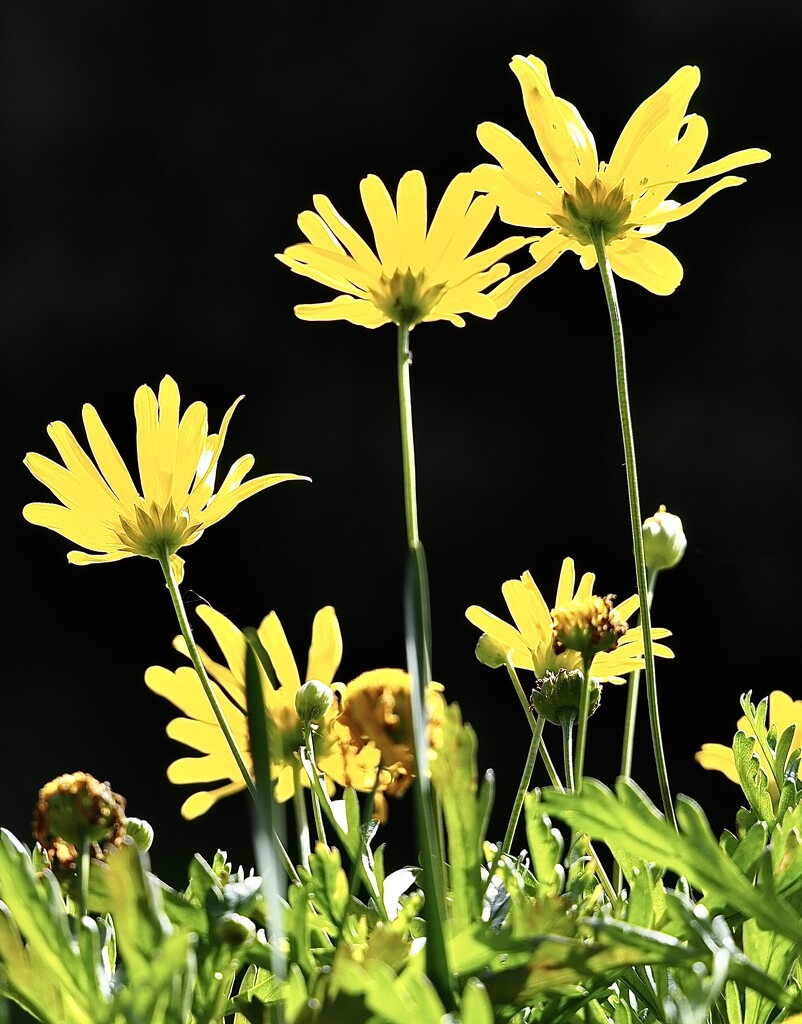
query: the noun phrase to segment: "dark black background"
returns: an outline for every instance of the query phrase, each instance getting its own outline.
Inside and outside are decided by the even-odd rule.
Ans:
[[[143,559],[83,569],[66,564],[67,540],[23,522],[21,506],[49,496],[21,465],[28,449],[54,455],[45,424],[62,418],[79,432],[81,403],[94,403],[127,458],[133,456],[133,391],[171,372],[187,401],[205,400],[215,426],[238,393],[248,395],[232,422],[223,463],[252,450],[259,472],[306,472],[315,483],[284,485],[248,501],[187,551],[186,600],[207,600],[244,627],[277,610],[303,667],[313,613],[325,603],[336,605],[345,638],[343,680],[371,667],[403,664],[401,602],[404,537],[393,330],[299,322],[292,304],[332,298],[322,286],[290,274],[272,255],[301,238],[294,220],[320,190],[362,230],[358,180],[377,172],[390,186],[411,166],[424,170],[434,202],[453,175],[483,160],[474,127],[489,118],[532,141],[509,58],[532,52],[546,59],[556,91],[578,104],[606,157],[631,111],[685,62],[700,65],[703,82],[690,107],[710,121],[706,161],[752,145],[772,150],[771,163],[746,169],[747,185],[725,193],[662,236],[686,268],[676,295],[663,299],[621,282],[644,512],[663,502],[684,518],[690,546],[681,568],[660,578],[654,620],[673,629],[676,661],[658,666],[669,766],[674,788],[703,800],[717,829],[729,824],[740,801],[735,787],[692,761],[701,742],[731,738],[741,692],[782,686],[798,697],[800,367],[795,259],[800,226],[796,156],[800,9],[797,3],[700,3],[418,2],[401,4],[10,4],[2,14],[2,290],[4,635],[1,822],[25,839],[38,786],[60,772],[83,769],[108,779],[156,829],[153,866],[177,885],[193,852],[227,848],[234,861],[251,865],[246,796],[228,799],[194,824],[178,817],[185,790],[166,783],[165,768],[183,749],[163,734],[172,706],[146,690],[141,677],[150,664],[176,665],[174,616],[156,564]],[[481,768],[494,767],[500,792],[493,829],[502,830],[528,746],[528,729],[508,680],[474,661],[475,630],[463,616],[471,602],[504,613],[500,584],[529,568],[550,600],[564,555],[598,574],[600,592],[632,593],[634,580],[609,331],[598,274],[583,272],[569,254],[494,322],[426,325],[414,332],[414,390],[422,532],[430,560],[436,675],[479,732]],[[610,688],[591,726],[588,769],[609,783],[616,773],[625,694]],[[400,806],[388,828],[395,863],[411,856],[409,807]],[[645,714],[636,750],[637,778],[657,797]]]

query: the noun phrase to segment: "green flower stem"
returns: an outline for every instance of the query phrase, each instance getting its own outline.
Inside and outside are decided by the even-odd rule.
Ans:
[[[531,727],[534,736],[537,729],[543,730],[545,719],[541,716],[536,718],[526,697],[514,666],[509,650],[505,662],[507,670]],[[617,899],[616,893],[591,843],[587,842],[589,855],[593,857],[596,868],[596,874],[608,898],[615,903]],[[564,792],[564,787],[546,747],[545,741],[540,741],[539,752],[552,785],[560,792]],[[490,870],[484,891],[486,891],[501,854],[501,848],[499,848]]]
[[[626,778],[631,778],[631,772],[633,755],[635,730],[641,670],[638,669],[631,674],[628,689],[622,749],[622,754],[619,775]],[[649,610],[651,610],[656,582],[660,570],[649,570],[647,582],[648,591],[647,598]]]
[[[588,724],[590,708],[592,654],[582,653],[583,665],[582,670],[583,678],[574,758],[574,778],[576,787],[581,790],[583,778]]]
[[[219,726],[234,758],[252,798],[257,801],[257,793],[254,781],[217,699],[195,643],[181,594],[173,572],[168,549],[164,547],[158,559],[163,571],[176,614],[181,632],[186,644],[191,661]]]
[[[637,588],[641,603],[640,607],[649,716],[658,778],[664,810],[668,820],[677,828],[677,823],[672,800],[662,739],[657,694],[655,666],[650,617],[647,597],[648,591],[633,433],[631,420],[622,325],[612,273],[606,254],[603,228],[599,227],[592,235],[608,308],[613,340],[617,391],[624,449],[636,574]]]
[[[573,731],[574,719],[568,719],[562,722],[563,756],[567,792],[574,792],[576,788],[574,770],[573,737]]]
[[[321,810],[320,801],[314,788],[310,789],[312,802],[313,814],[318,841],[328,847],[326,833]],[[313,767],[316,772],[317,766],[315,760],[312,730],[312,724],[308,721],[305,725],[304,744],[305,753]]]
[[[270,737],[257,650],[252,640],[253,629],[245,632],[245,685],[246,711],[255,775],[256,796],[252,806],[252,836],[254,852],[261,880],[261,888],[267,911],[267,930],[272,974],[279,980],[287,979],[287,968],[284,937],[283,913],[279,887],[279,850],[286,855],[282,845],[277,839],[277,827],[283,818],[277,805],[271,772]],[[276,1024],[283,1024],[284,1018],[283,1007],[279,1007]]]
[[[90,842],[88,832],[83,832],[81,839],[80,846],[77,851],[78,855],[77,866],[78,894],[78,906],[79,918],[86,916],[88,911],[88,899],[90,864]]]
[[[542,717],[536,717],[525,695],[510,654],[508,650],[505,664],[509,675],[530,725],[533,735],[535,734]],[[539,748],[540,755],[552,785],[562,793],[564,788],[544,741],[541,741]]]
[[[531,741],[526,761],[501,849],[502,854],[509,854],[533,771],[542,737],[542,734],[546,720],[543,716],[539,716]]]
[[[427,758],[428,745],[425,694],[431,679],[431,636],[429,595],[425,556],[418,529],[415,455],[411,400],[410,373],[410,326],[401,324],[398,328],[397,369],[402,450],[406,531],[409,552],[404,604],[407,664],[411,678],[411,701],[414,737],[415,779],[414,790],[416,829],[421,848],[422,886],[425,896],[425,915],[427,926],[426,961],[427,971],[447,1011],[457,1010],[448,963],[445,936],[445,903],[442,873],[445,859],[439,845]]]
[[[308,869],[311,850],[309,829],[304,792],[301,782],[301,765],[298,760],[294,760],[292,765],[294,789],[293,794],[293,803],[300,855],[302,865]]]

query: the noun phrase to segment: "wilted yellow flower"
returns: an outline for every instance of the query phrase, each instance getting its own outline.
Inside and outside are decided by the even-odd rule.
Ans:
[[[291,246],[276,257],[294,271],[342,293],[330,302],[295,306],[295,313],[303,320],[346,320],[372,329],[389,322],[411,327],[420,322],[444,319],[464,327],[463,312],[489,319],[495,318],[497,307],[484,291],[507,275],[510,267],[496,261],[528,241],[522,237],[510,238],[484,251],[468,255],[495,214],[495,203],[486,196],[476,197],[470,174],[462,173],[451,180],[428,230],[426,183],[420,170],[406,172],[399,182],[395,206],[382,180],[370,174],[360,184],[361,198],[375,238],[375,252],[340,215],[327,197],[319,194],[312,197],[316,212],[304,211],[297,221],[308,241]]]
[[[83,406],[83,420],[94,463],[62,421],[49,424],[48,431],[65,465],[31,452],[23,461],[35,477],[52,491],[62,504],[30,503],[22,511],[28,522],[47,527],[94,553],[70,551],[67,558],[74,564],[109,562],[137,555],[156,558],[167,548],[178,583],[183,575],[183,561],[174,552],[198,540],[204,530],[231,512],[239,503],[262,490],[284,481],[308,478],[286,473],[273,474],[242,482],[255,462],[251,454],[238,458],[215,493],[216,473],[229,422],[241,397],[227,410],[218,434],[209,434],[206,404],[193,402],[179,420],[179,390],[173,378],[164,376],[157,395],[145,384],[136,391],[134,406],[137,430],[137,451],[141,494],[93,406]]]
[[[380,754],[380,764],[384,774],[377,789],[393,796],[401,796],[409,787],[414,779],[414,740],[411,698],[411,678],[405,670],[384,668],[363,673],[345,686],[335,687],[340,695],[341,707],[338,724],[347,728],[357,751],[374,746]],[[426,689],[426,704],[430,750],[435,750],[441,745],[445,708],[441,685],[432,682]]]
[[[80,850],[84,841],[88,841],[91,857],[96,860],[105,859],[100,843],[120,846],[126,833],[125,799],[111,790],[108,782],[101,782],[83,771],[61,775],[47,783],[39,790],[33,825],[34,837],[47,854],[52,868],[60,876],[76,870]]]
[[[582,656],[574,650],[555,651],[553,622],[549,607],[528,570],[520,579],[504,582],[502,592],[515,625],[511,625],[479,606],[470,606],[466,613],[467,618],[487,635],[500,651],[509,650],[515,667],[532,671],[539,680],[549,672],[556,673],[561,669],[568,671],[582,668]],[[624,683],[622,676],[643,667],[643,643],[641,626],[627,628],[614,649],[595,654],[591,666],[592,676],[602,682]],[[574,602],[584,602],[593,596],[595,574],[585,572],[575,590],[575,572],[573,559],[567,557],[562,564],[555,603],[555,608],[568,607]],[[619,623],[625,623],[640,605],[636,594],[611,609]],[[664,645],[654,644],[654,654],[671,659],[673,653]],[[659,639],[670,635],[668,629],[652,629],[653,639]]]
[[[685,65],[635,111],[621,134],[608,163],[599,162],[594,138],[575,106],[553,93],[545,63],[536,56],[516,56],[510,64],[521,86],[527,115],[553,178],[523,144],[507,130],[488,121],[478,127],[479,142],[501,165],[483,164],[474,170],[474,184],[497,201],[501,218],[507,223],[552,230],[529,248],[536,265],[504,281],[491,295],[501,309],[508,305],[525,284],[550,267],[564,251],[577,252],[585,270],[597,264],[592,234],[602,230],[608,261],[614,272],[658,294],[671,294],[682,278],[682,266],[670,251],[650,239],[668,223],[688,216],[719,190],[743,183],[744,178],[727,175],[684,204],[668,198],[677,185],[712,178],[744,165],[765,161],[771,155],[763,149],[745,149],[695,169],[707,139],[707,126],[703,117],[685,112],[700,79],[699,68]]]
[[[794,700],[783,691],[775,690],[768,695],[767,725],[775,725],[780,736],[789,725],[795,727],[790,749],[792,750],[802,745],[802,700]],[[741,784],[736,768],[732,748],[716,743],[705,743],[695,756],[696,761],[705,769],[720,771],[735,783]],[[778,795],[772,772],[760,745],[756,743],[754,751],[769,779],[769,789],[775,799]],[[741,716],[736,723],[736,731],[742,731],[748,736],[755,736],[746,716]]]
[[[224,782],[218,788],[196,792],[185,801],[180,812],[186,818],[194,818],[206,812],[217,800],[246,788],[244,780],[205,695],[194,668],[185,665],[174,671],[155,665],[145,672],[145,685],[177,706],[186,715],[168,722],[167,735],[195,749],[201,755],[176,759],[168,768],[168,779],[177,784]],[[278,617],[273,611],[262,620],[257,633],[273,664],[279,684],[275,690],[260,664],[259,668],[266,710],[276,799],[282,803],[294,794],[298,752],[304,740],[304,727],[294,703],[301,684],[297,665]],[[225,658],[226,665],[215,662],[200,648],[200,655],[225,718],[249,771],[253,769],[246,709],[245,682],[247,640],[242,632],[225,616],[207,605],[197,607],[198,615],[209,628]],[[330,778],[339,782],[346,773],[349,784],[366,791],[374,785],[378,761],[377,751],[358,752],[349,746],[345,729],[335,730],[333,721],[339,709],[335,702],[313,735],[317,765]],[[315,614],[305,680],[316,680],[330,687],[342,656],[342,637],[334,609],[328,605]],[[174,641],[174,647],[188,657],[185,641],[179,636]],[[308,784],[304,771],[300,780]]]

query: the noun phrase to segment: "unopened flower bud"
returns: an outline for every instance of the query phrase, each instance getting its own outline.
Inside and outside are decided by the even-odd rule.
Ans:
[[[661,505],[656,513],[643,522],[643,537],[646,567],[652,571],[672,568],[680,562],[686,549],[687,542],[680,517],[667,512],[665,506]]]
[[[217,940],[231,947],[238,947],[251,944],[256,934],[256,927],[250,919],[237,913],[230,912],[223,914],[214,924],[214,935]]]
[[[532,691],[530,698],[531,706],[548,721],[557,725],[571,725],[578,719],[584,681],[583,673],[577,669],[572,670],[560,669],[555,673],[549,671],[542,679],[537,680],[538,688]],[[599,707],[601,696],[601,685],[597,679],[590,678],[590,699],[588,716],[592,715]]]
[[[483,633],[480,637],[475,649],[475,653],[477,658],[482,664],[494,669],[502,666],[507,663],[507,649],[487,633]]]
[[[125,825],[125,835],[133,840],[138,850],[143,853],[149,851],[154,839],[154,831],[150,823],[142,819],[136,818],[127,818]]]
[[[295,696],[295,708],[302,721],[306,723],[316,722],[323,718],[331,706],[334,698],[332,688],[313,678],[301,686]]]

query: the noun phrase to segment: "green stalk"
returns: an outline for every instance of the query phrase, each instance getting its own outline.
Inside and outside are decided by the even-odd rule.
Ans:
[[[637,586],[640,603],[645,668],[650,724],[658,778],[664,810],[668,820],[677,828],[677,823],[672,800],[662,739],[657,693],[654,654],[648,600],[648,591],[634,443],[628,390],[622,325],[612,273],[606,254],[603,228],[599,227],[592,232],[593,242],[602,279],[611,325],[615,361],[616,383],[624,449]]]
[[[532,737],[524,768],[502,845],[501,854],[509,854],[533,771],[541,741],[543,729],[546,721],[544,717],[540,716],[537,721]]]
[[[325,827],[322,816],[320,801],[314,789],[310,787],[313,811],[313,815],[318,841],[328,847]],[[305,723],[304,743],[305,753],[316,772],[317,770],[314,753],[312,726],[312,722]]]
[[[404,608],[407,663],[411,679],[411,700],[414,738],[416,831],[421,845],[422,886],[425,896],[424,914],[427,926],[426,959],[428,973],[447,1011],[457,1010],[448,963],[445,937],[445,903],[441,872],[444,859],[439,847],[427,758],[428,745],[425,694],[431,679],[431,634],[429,593],[424,550],[420,540],[418,524],[415,457],[410,384],[410,327],[401,323],[398,328],[397,369],[402,450],[406,530],[409,554],[408,558]]]
[[[294,789],[293,794],[293,803],[301,862],[305,868],[309,869],[309,861],[311,852],[309,827],[303,788],[301,782],[301,764],[299,760],[294,760],[292,765]]]
[[[631,778],[634,741],[641,670],[637,669],[631,674],[628,689],[622,748],[622,754],[619,775],[625,778]],[[648,589],[647,599],[649,610],[651,611],[656,581],[659,570],[649,570],[647,583]],[[636,622],[640,623],[640,612]]]
[[[252,798],[257,801],[256,786],[218,701],[194,640],[184,604],[170,562],[169,552],[166,545],[160,553],[158,559],[164,574],[168,590],[172,600],[181,632],[186,644],[191,661],[218,724]]]
[[[526,697],[514,666],[510,652],[508,650],[505,665],[528,720],[534,736],[538,729],[542,732],[546,720],[541,716],[536,717]],[[615,903],[617,898],[616,893],[591,843],[588,841],[588,851],[595,863],[597,876],[611,902]],[[564,787],[558,775],[553,762],[546,748],[545,741],[541,741],[539,748],[540,755],[553,786],[560,792],[564,792]],[[501,848],[499,848],[490,869],[483,893],[483,899],[501,854]],[[571,763],[569,750],[569,763]]]
[[[574,760],[574,778],[576,787],[581,790],[582,786],[589,714],[590,710],[591,678],[591,669],[593,658],[592,654],[582,653],[583,665],[582,671],[583,677]]]
[[[561,722],[563,745],[563,757],[566,782],[566,790],[573,793],[576,789],[574,770],[573,739],[573,732],[574,718],[569,718]]]
[[[266,908],[271,970],[276,979],[284,980],[287,976],[282,907],[279,885],[279,866],[281,853],[286,854],[281,843],[276,840],[280,810],[276,804],[272,780],[269,733],[258,657],[252,643],[248,642],[246,646],[245,680],[246,684],[246,710],[254,764],[256,794],[252,809],[252,834],[255,857],[262,881],[261,886]],[[277,1024],[283,1024],[284,1017],[283,1003],[277,1006]]]
[[[77,850],[78,855],[77,866],[78,894],[78,912],[79,920],[87,916],[88,908],[89,876],[90,870],[90,842],[88,832],[84,830],[81,836],[80,845]]]
[[[505,664],[509,675],[526,716],[534,736],[539,727],[542,732],[543,726],[539,723],[543,722],[542,716],[536,717],[524,692],[518,676],[509,651],[508,650]],[[560,792],[565,790],[550,755],[546,747],[545,741],[541,741],[539,748],[540,755],[552,785]]]

